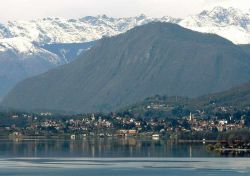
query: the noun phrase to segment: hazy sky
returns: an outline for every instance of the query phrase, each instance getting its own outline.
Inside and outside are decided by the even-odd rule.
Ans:
[[[77,18],[89,15],[95,15],[104,14],[115,17],[134,16],[141,14],[145,14],[149,16],[156,17],[166,16],[167,15],[175,17],[184,17],[188,15],[194,14],[200,11],[205,8],[210,8],[218,4],[222,4],[225,6],[231,6],[244,9],[250,8],[250,0],[0,0],[0,21],[5,22],[9,20],[24,20],[40,18],[52,16],[53,17]]]

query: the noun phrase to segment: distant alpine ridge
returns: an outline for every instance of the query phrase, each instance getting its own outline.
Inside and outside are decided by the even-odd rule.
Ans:
[[[246,44],[250,43],[250,14],[234,8],[215,7],[211,10],[205,10],[198,14],[197,15],[189,16],[183,19],[178,19],[167,16],[160,18],[153,18],[142,15],[136,17],[124,18],[117,18],[107,17],[106,15],[98,16],[87,16],[80,19],[47,18],[28,21],[10,21],[6,24],[0,24],[0,43],[4,43],[2,50],[6,47],[6,49],[11,48],[11,42],[15,39],[18,41],[22,40],[29,41],[32,43],[40,46],[45,44],[62,43],[80,43],[92,41],[100,39],[104,36],[113,36],[128,31],[136,26],[155,21],[177,23],[184,27],[201,32],[215,33],[237,44]],[[35,52],[23,47],[17,48],[17,44],[13,48],[20,49],[20,53],[31,53]],[[8,41],[9,38],[12,41]],[[8,46],[6,46],[7,42]]]
[[[214,9],[210,10],[205,10],[198,14],[199,15],[190,16],[180,21],[179,24],[182,26],[196,31],[210,33],[214,33],[223,37],[235,43],[236,44],[249,44],[250,42],[250,11],[248,12],[244,12],[238,9],[232,8],[215,7]]]
[[[148,22],[157,21],[177,23],[181,20],[169,17],[157,18],[152,18],[142,15],[136,17],[126,18],[113,18],[103,15],[101,16],[95,16],[97,17],[90,16],[84,17],[80,19],[73,19],[51,18],[47,18],[29,21],[10,21],[5,25],[0,25],[0,38],[12,38],[21,37],[34,43],[40,45],[56,43],[79,43],[92,41],[100,39],[104,36],[113,36],[118,34],[123,33],[136,26],[148,23]]]
[[[95,42],[84,43],[56,44],[52,44],[44,45],[41,47],[33,44],[25,39],[20,38],[8,39],[2,39],[5,43],[0,44],[0,49],[1,47],[4,49],[0,50],[0,102],[2,97],[6,95],[12,87],[13,88],[16,84],[16,83],[26,78],[40,74],[58,66],[68,63],[79,56],[83,52],[89,49]]]
[[[172,23],[153,22],[148,24],[142,25],[134,28],[125,33],[111,37],[106,37],[97,42],[92,48],[79,56],[79,58],[68,64],[63,65],[49,71],[41,75],[29,78],[17,84],[4,99],[1,105],[7,108],[11,108],[28,111],[37,111],[41,110],[52,111],[85,112],[112,111],[151,96],[158,95],[194,97],[216,92],[223,91],[249,81],[250,77],[250,61],[248,53],[239,46],[215,34],[206,34],[193,31]]]
[[[178,19],[166,16],[161,18],[152,18],[142,15],[136,17],[124,18],[114,18],[103,15],[94,17],[89,16],[78,19],[47,18],[28,21],[10,21],[5,24],[0,24],[0,99],[19,81],[31,76],[46,72],[50,69],[70,62],[79,56],[81,52],[86,51],[94,45],[95,41],[107,36],[114,36],[125,32],[137,26],[149,23],[154,21],[175,23],[187,28],[200,32],[213,33],[217,34],[237,44],[250,44],[250,15],[237,9],[218,7],[211,10],[205,10],[196,15],[190,16],[184,19]]]

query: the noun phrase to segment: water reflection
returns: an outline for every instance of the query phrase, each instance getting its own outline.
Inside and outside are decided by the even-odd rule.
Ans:
[[[101,138],[92,140],[88,139],[78,140],[64,140],[60,139],[44,140],[0,140],[0,156],[11,157],[213,157],[220,156],[219,154],[212,152],[207,152],[205,144],[180,144],[167,140],[144,140],[132,138]]]

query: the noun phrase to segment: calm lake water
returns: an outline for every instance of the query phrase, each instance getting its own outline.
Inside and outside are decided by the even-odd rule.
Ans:
[[[86,139],[80,140],[64,140],[60,139],[46,140],[0,140],[0,156],[5,157],[110,157],[108,158],[117,157],[217,157],[221,155],[213,152],[208,152],[206,149],[206,145],[200,143],[194,144],[178,144],[170,141],[162,140],[140,140],[133,138],[115,138],[117,139],[110,138],[102,139],[90,140]]]
[[[9,140],[0,140],[0,175],[41,175],[54,176],[77,175],[96,176],[100,175],[105,176],[146,176],[150,175],[157,176],[180,176],[189,174],[193,176],[199,175],[228,176],[250,176],[250,158],[232,158],[220,157],[220,154],[206,151],[206,145],[202,144],[179,144],[164,140],[137,140],[133,138],[122,139],[72,140],[61,140],[57,139],[49,140],[21,140],[17,141]]]

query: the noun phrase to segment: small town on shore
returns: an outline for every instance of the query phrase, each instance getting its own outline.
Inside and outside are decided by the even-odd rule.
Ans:
[[[204,143],[209,151],[224,153],[250,153],[250,107],[246,106],[231,106],[233,105],[224,106],[211,102],[205,106],[197,103],[195,105],[188,103],[188,99],[175,97],[171,98],[156,95],[158,96],[150,97],[139,103],[127,107],[116,112],[104,113],[72,114],[45,111],[43,112],[29,113],[13,111],[3,111],[0,114],[0,138],[5,138],[17,140],[28,139],[53,139],[74,140],[93,139],[97,140],[101,138],[130,138],[152,140],[160,140],[173,141],[179,143]]]
[[[214,140],[215,138],[212,134],[229,131],[243,129],[249,129],[243,117],[239,120],[214,119],[197,119],[191,112],[189,116],[177,120],[173,119],[170,120],[153,118],[151,119],[139,119],[127,116],[123,117],[116,115],[111,116],[102,114],[76,115],[69,118],[68,116],[61,119],[53,117],[52,113],[46,112],[35,115],[33,114],[15,114],[8,117],[13,123],[10,126],[1,124],[1,128],[2,134],[18,136],[71,136],[71,135],[79,137],[94,136],[99,137],[124,136],[147,136],[158,135],[164,137],[171,137],[179,135],[180,139],[192,140],[192,137],[188,138],[185,134],[191,133],[195,135],[195,133],[203,135],[201,136],[193,136],[193,140]]]
[[[8,138],[17,140],[25,138],[32,139],[38,139],[61,138],[71,140],[92,139],[117,137],[134,138],[144,138],[156,140],[171,140],[179,142],[199,142],[206,143],[208,150],[223,152],[250,152],[250,125],[248,115],[249,112],[245,109],[232,114],[227,107],[219,107],[214,115],[208,114],[204,111],[197,110],[193,112],[183,113],[177,112],[183,116],[172,118],[157,118],[160,112],[167,107],[162,104],[152,104],[145,106],[148,112],[144,112],[144,115],[150,112],[152,118],[146,117],[143,118],[139,113],[132,110],[114,113],[97,113],[89,114],[67,115],[54,114],[50,112],[29,113],[11,112],[1,114],[0,123],[0,132],[1,138]],[[176,112],[176,109],[172,109],[172,112]]]

